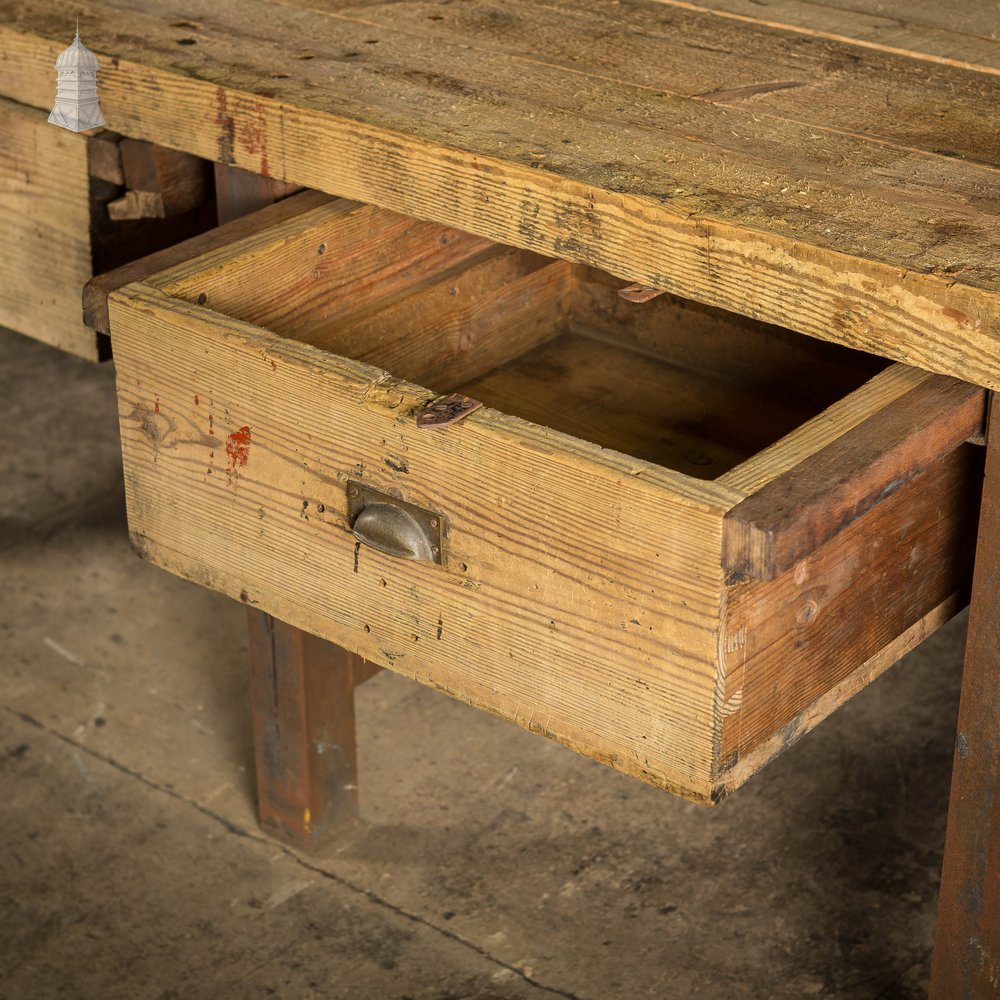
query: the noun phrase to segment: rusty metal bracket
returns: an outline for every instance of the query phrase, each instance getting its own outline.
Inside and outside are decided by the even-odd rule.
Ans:
[[[416,421],[418,428],[426,429],[437,428],[451,425],[461,420],[482,406],[482,402],[460,394],[450,394],[427,403],[417,417]]]
[[[619,289],[617,294],[622,299],[634,303],[641,304],[649,301],[663,294],[664,290],[640,284],[632,284]]]

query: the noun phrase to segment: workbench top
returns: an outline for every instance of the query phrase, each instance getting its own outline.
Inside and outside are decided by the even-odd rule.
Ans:
[[[985,385],[1000,389],[1000,113],[1000,3],[851,0],[839,3],[627,0],[484,0],[355,4],[318,0],[229,0],[196,6],[172,0],[91,0],[80,19],[80,34],[100,58],[99,90],[108,128],[253,171],[458,227],[498,241],[593,265],[614,275]],[[74,25],[64,5],[53,0],[0,0],[0,94],[41,109],[52,105],[55,57],[72,39]]]

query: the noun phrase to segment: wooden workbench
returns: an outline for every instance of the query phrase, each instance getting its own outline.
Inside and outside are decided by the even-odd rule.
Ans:
[[[1000,8],[968,1],[952,5],[863,0],[831,5],[782,0],[494,2],[311,3],[297,0],[223,0],[192,19],[188,7],[172,1],[91,2],[81,20],[81,36],[100,57],[100,96],[106,120],[118,132],[259,174],[443,224],[502,243],[598,268],[613,276],[1000,391],[1000,115]],[[991,996],[1000,975],[1000,823],[994,801],[998,778],[997,565],[1000,561],[1000,411],[993,418],[934,972],[934,997]],[[66,12],[52,2],[0,0],[0,97],[47,109],[53,86],[52,63],[71,35]]]

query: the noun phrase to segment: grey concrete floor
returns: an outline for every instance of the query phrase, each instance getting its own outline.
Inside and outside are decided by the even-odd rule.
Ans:
[[[356,998],[382,1000],[689,998],[917,998],[926,994],[964,636],[964,616],[949,624],[716,810],[690,805],[388,672],[358,690],[364,824],[321,857],[304,858],[261,835],[255,825],[243,607],[143,563],[128,547],[111,367],[94,367],[0,330],[0,651],[0,998]]]

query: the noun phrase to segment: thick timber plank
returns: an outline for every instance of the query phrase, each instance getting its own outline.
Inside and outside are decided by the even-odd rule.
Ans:
[[[988,386],[1000,387],[997,341],[1000,303],[996,98],[994,77],[942,66],[915,75],[916,61],[857,48],[829,53],[827,78],[818,73],[819,49],[804,64],[806,86],[733,93],[774,79],[736,78],[723,67],[698,79],[694,95],[649,67],[669,64],[680,33],[670,33],[631,61],[642,70],[602,74],[598,42],[584,47],[583,72],[536,56],[512,54],[482,35],[429,39],[383,20],[378,3],[364,17],[285,7],[276,21],[273,5],[221,3],[200,23],[195,44],[178,47],[174,5],[162,1],[137,8],[95,2],[86,38],[102,56],[101,84],[105,113],[114,129],[264,174],[448,224],[502,242],[590,264],[621,277]],[[42,0],[15,5],[3,0],[1,89],[29,98],[43,91],[62,39],[61,22]],[[606,14],[582,1],[556,5],[581,39],[607,36]],[[833,96],[875,118],[875,125],[830,116]],[[667,6],[638,0],[623,7],[634,20]],[[532,30],[535,4],[514,8]],[[410,5],[390,5],[402,24]]]
[[[742,22],[783,28],[824,39],[841,40],[857,45],[986,72],[1000,73],[1000,11],[995,4],[972,0],[943,4],[927,0],[762,0],[658,0],[662,3],[695,11],[705,11]]]

